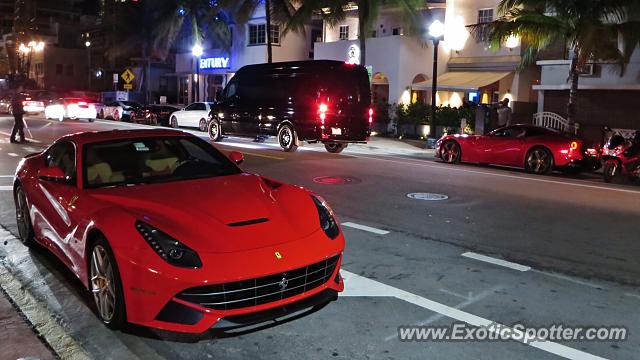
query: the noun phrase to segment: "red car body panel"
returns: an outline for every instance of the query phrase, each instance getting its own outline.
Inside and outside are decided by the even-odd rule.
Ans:
[[[339,275],[340,259],[329,281],[301,294],[261,305],[222,311],[208,308],[174,298],[179,292],[189,288],[262,277],[304,267],[343,253],[345,243],[342,232],[333,240],[329,239],[320,227],[318,211],[308,190],[296,186],[280,184],[253,174],[244,173],[201,179],[133,186],[87,189],[83,188],[82,170],[83,144],[108,140],[163,136],[193,136],[173,130],[138,130],[75,134],[61,138],[76,145],[77,187],[39,179],[38,170],[44,167],[45,152],[29,156],[21,161],[15,177],[26,193],[36,240],[52,251],[89,288],[87,239],[92,231],[100,231],[108,241],[116,259],[123,287],[128,322],[174,331],[200,333],[210,328],[223,317],[251,313],[292,303],[329,289],[339,292],[345,288]],[[202,267],[196,269],[176,267],[163,260],[142,237],[133,224],[140,219],[157,228],[195,250],[202,260]],[[170,300],[189,306],[205,315],[194,326],[155,320],[159,312]],[[231,227],[226,224],[266,217],[269,221],[249,226]],[[280,258],[273,254],[278,251]]]
[[[447,141],[456,141],[461,147],[461,161],[466,162],[501,165],[515,167],[524,167],[526,155],[532,148],[539,147],[547,148],[553,156],[555,167],[564,167],[584,161],[582,140],[563,134],[550,132],[546,135],[515,137],[500,137],[492,135],[493,132],[485,135],[447,135],[438,140],[435,153],[437,157],[441,157],[441,145]],[[540,129],[530,125],[515,125],[526,129]],[[575,141],[574,150],[570,145]]]

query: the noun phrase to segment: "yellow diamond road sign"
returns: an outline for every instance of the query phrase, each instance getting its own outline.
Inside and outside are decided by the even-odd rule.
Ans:
[[[134,80],[135,76],[133,72],[129,69],[126,69],[121,75],[121,76],[125,82],[125,83],[129,84],[130,83]]]

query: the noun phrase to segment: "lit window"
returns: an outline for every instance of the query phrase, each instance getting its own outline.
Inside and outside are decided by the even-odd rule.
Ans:
[[[494,9],[480,9],[478,12],[478,24],[485,24],[493,22]],[[489,38],[489,30],[485,27],[479,27],[477,31],[476,38],[477,42],[487,42]]]
[[[280,25],[274,24],[272,24],[271,27],[271,43],[274,45],[280,45]]]
[[[266,24],[249,24],[249,40],[248,45],[260,45],[266,43]]]
[[[339,39],[342,40],[348,40],[349,38],[349,26],[347,25],[341,25],[339,28]]]

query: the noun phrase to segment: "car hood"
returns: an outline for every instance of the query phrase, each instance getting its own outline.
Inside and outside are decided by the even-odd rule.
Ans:
[[[119,207],[133,215],[136,219],[141,220],[157,228],[199,252],[223,253],[241,251],[271,246],[301,239],[320,229],[318,214],[309,192],[299,187],[288,185],[276,186],[256,175],[242,173],[242,174],[186,181],[93,190],[91,196],[105,205]]]

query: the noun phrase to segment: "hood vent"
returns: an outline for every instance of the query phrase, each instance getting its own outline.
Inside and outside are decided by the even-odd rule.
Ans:
[[[252,225],[269,221],[269,219],[265,218],[259,218],[255,219],[237,222],[227,224],[227,226],[236,227],[238,227]]]

